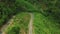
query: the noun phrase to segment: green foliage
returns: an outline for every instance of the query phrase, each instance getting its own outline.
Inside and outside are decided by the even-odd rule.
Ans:
[[[16,27],[12,27],[12,29],[8,31],[8,33],[6,34],[19,34],[19,32],[20,28],[15,26]]]
[[[27,26],[28,26],[29,18],[30,18],[30,16],[27,17],[28,18],[28,20],[25,21],[25,19],[24,16],[26,15],[25,13],[23,14],[22,12],[31,12],[31,13],[37,13],[37,14],[35,14],[35,19],[34,20],[35,20],[34,25],[36,27],[35,29],[37,30],[35,30],[36,34],[56,34],[55,32],[59,32],[57,34],[60,34],[60,31],[59,31],[60,29],[59,29],[59,26],[60,26],[60,0],[0,0],[0,27],[7,23],[8,20],[9,21],[10,18],[12,18],[13,15],[17,15],[17,17],[16,18],[18,18],[18,20],[14,19],[15,21],[13,25],[15,25],[16,27],[11,27],[10,25],[9,27],[11,27],[11,30],[8,29],[8,34],[17,34],[16,32],[19,32],[19,27],[21,28],[22,27],[22,28],[25,28],[25,31],[28,30]],[[17,20],[19,24],[17,24]],[[20,19],[22,20],[20,21]],[[40,13],[38,14],[38,13]],[[40,15],[40,14],[42,14]],[[21,15],[19,16],[19,15]],[[45,21],[47,21],[45,22]],[[21,25],[19,26],[19,25]],[[55,27],[57,27],[55,28]],[[15,30],[17,30],[15,31]],[[21,14],[22,13],[22,14]],[[17,15],[18,14],[18,15]],[[25,14],[25,15],[24,15]],[[48,19],[48,20],[47,19]],[[23,24],[23,25],[22,25]],[[18,27],[17,26],[18,26]],[[18,34],[19,34],[19,33]]]
[[[28,24],[29,24],[30,15],[27,13],[26,12],[19,13],[15,15],[15,18],[13,19],[14,21],[13,21],[12,25],[9,26],[8,24],[8,27],[6,27],[6,29],[3,31],[6,32],[7,34],[18,34],[23,32],[21,32],[21,28],[26,33],[28,32]],[[7,29],[7,30],[6,30]]]
[[[34,24],[33,22],[35,34],[57,34],[55,33],[60,34],[59,24],[56,23],[58,22],[48,19],[50,18],[46,17],[39,13],[34,13],[34,18],[35,16],[34,20]]]

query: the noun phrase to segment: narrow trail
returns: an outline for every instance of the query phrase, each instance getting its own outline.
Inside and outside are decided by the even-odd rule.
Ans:
[[[16,17],[14,16],[6,23],[8,24],[2,25],[4,26],[0,29],[0,33],[2,34],[6,34],[4,31],[7,27],[13,23],[13,19]]]
[[[29,24],[29,30],[28,34],[32,34],[33,32],[33,18],[34,18],[32,13],[29,13],[31,17]]]
[[[3,26],[0,30],[0,34],[6,34],[4,31],[6,28],[12,24],[14,20],[12,20],[16,17],[14,16],[6,23],[8,24],[3,25]],[[31,16],[30,21],[28,26],[29,28],[28,34],[32,34],[33,32],[33,18],[34,18],[32,13],[27,13]]]

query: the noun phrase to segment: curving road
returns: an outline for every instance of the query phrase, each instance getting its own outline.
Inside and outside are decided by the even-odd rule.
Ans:
[[[33,26],[32,28],[33,24],[33,20],[34,16],[33,18],[34,15],[31,13],[29,13],[31,17],[29,24],[29,33],[27,34],[32,34],[33,32]]]

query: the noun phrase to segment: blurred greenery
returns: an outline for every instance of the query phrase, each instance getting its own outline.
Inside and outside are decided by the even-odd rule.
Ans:
[[[27,26],[28,26],[28,23],[30,18],[30,15],[29,16],[27,16],[27,20],[24,18],[27,15],[27,13],[34,13],[34,23],[33,24],[35,31],[36,34],[60,34],[60,29],[59,28],[60,28],[60,0],[0,0],[0,28],[4,25],[12,18],[12,16],[18,16],[14,19],[15,20],[13,25],[14,25],[14,27],[11,26],[8,26],[7,30],[8,29],[7,31],[8,31],[8,34],[16,34],[16,31],[19,34],[19,31],[21,29],[21,27],[24,28],[24,31],[28,32],[26,30],[28,30],[28,27]],[[11,29],[9,30],[8,28],[10,27]],[[20,19],[23,19],[20,21]],[[16,23],[18,22],[19,24]],[[23,14],[22,12],[24,12]],[[25,13],[26,11],[27,13]],[[17,18],[18,20],[16,20]],[[20,22],[22,22],[20,23]],[[22,24],[24,24],[22,25]],[[15,31],[15,30],[17,30]],[[19,21],[19,22],[18,21]],[[20,26],[19,26],[20,25]],[[16,28],[16,29],[15,29]],[[14,29],[15,29],[15,30]],[[10,33],[11,32],[11,33]]]

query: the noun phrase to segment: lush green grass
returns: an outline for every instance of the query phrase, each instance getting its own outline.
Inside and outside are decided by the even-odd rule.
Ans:
[[[5,24],[5,19],[6,21],[9,20],[10,16],[11,18],[15,13],[16,18],[15,16],[13,23],[13,24],[9,26],[5,29],[8,29],[4,31],[8,33],[6,34],[16,34],[16,32],[19,34],[19,31],[23,30],[25,30],[23,31],[27,33],[28,29],[28,25],[30,17],[31,16],[27,13],[25,12],[33,12],[34,14],[34,23],[33,24],[34,28],[33,28],[35,32],[35,34],[60,34],[60,28],[59,30],[60,26],[60,4],[59,6],[60,2],[59,0],[17,0],[11,1],[13,0],[9,1],[9,0],[4,1],[6,0],[1,0],[0,5],[0,27]],[[24,12],[26,13],[21,13]],[[14,3],[14,1],[15,1],[15,2]],[[16,13],[17,13],[17,14],[16,15]],[[13,26],[12,27],[12,25],[13,25]],[[11,16],[11,15],[12,15],[12,16]]]
[[[15,15],[15,17],[12,25],[8,26],[6,29],[8,30],[5,30],[5,31],[7,34],[17,34],[19,32],[19,33],[24,33],[25,32],[27,34],[28,31],[28,24],[29,24],[29,20],[30,20],[30,15],[27,13],[26,12],[23,12]],[[24,30],[21,32],[21,30]],[[16,32],[15,30],[17,30]],[[13,28],[15,28],[13,29]],[[14,29],[16,29],[14,30]],[[23,31],[25,31],[23,32]]]
[[[39,13],[34,13],[34,30],[36,34],[60,34],[59,24],[57,24],[57,22],[53,20],[51,20],[47,17],[46,17]]]
[[[57,24],[57,22],[53,20],[50,19],[50,18],[43,15],[39,13],[34,12],[33,15],[34,13],[34,20],[33,25],[34,33],[37,34],[60,34],[59,24]],[[30,16],[29,14],[25,12],[26,13],[23,12],[15,15],[16,17],[14,19],[14,20],[13,24],[9,26],[5,29],[8,29],[4,31],[8,34],[14,34],[19,33],[17,34],[21,33],[22,34],[22,32],[19,32],[23,29],[27,34],[28,28],[28,27]],[[12,27],[12,25],[13,25],[13,26]]]

